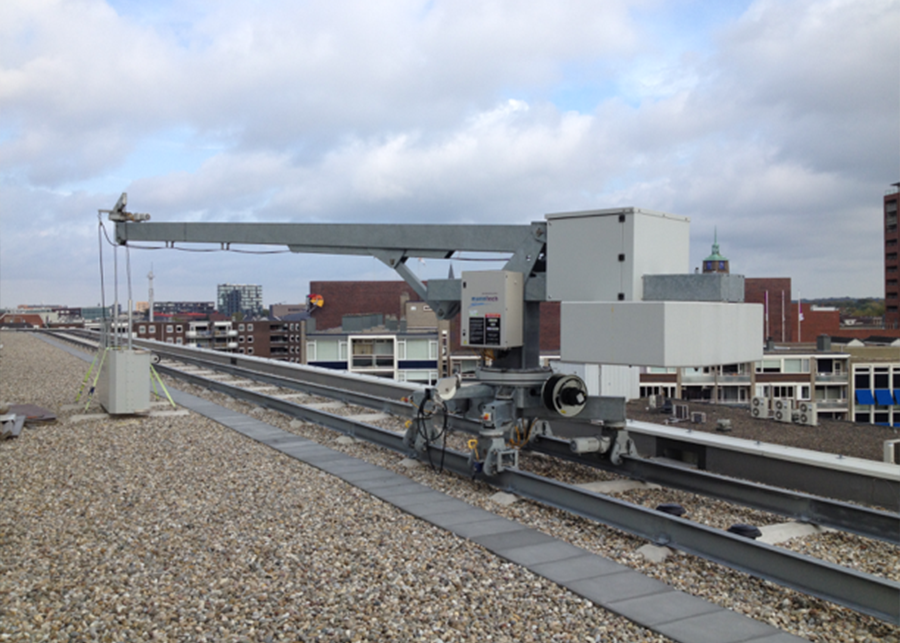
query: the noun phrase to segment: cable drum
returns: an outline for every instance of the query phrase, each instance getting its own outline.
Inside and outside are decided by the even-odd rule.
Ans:
[[[573,417],[579,414],[585,407],[588,396],[587,388],[584,382],[577,375],[563,374],[555,374],[546,380],[542,388],[542,400],[546,408],[567,417]]]

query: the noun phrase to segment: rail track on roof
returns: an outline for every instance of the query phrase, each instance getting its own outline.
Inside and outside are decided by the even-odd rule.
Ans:
[[[507,470],[484,481],[497,488],[667,546],[900,625],[900,583],[760,542],[749,538],[523,470]],[[156,367],[160,373],[294,418],[320,425],[411,457],[417,457],[403,442],[403,421],[414,418],[416,409],[404,399],[418,387],[409,384],[275,361],[146,341],[134,342],[162,357]],[[621,475],[682,490],[891,543],[900,545],[900,514],[865,507],[633,457],[618,467],[572,452],[568,440],[542,436],[529,450],[590,467],[607,469]],[[462,476],[472,477],[467,451],[430,444],[426,457],[431,462],[442,462],[442,468]],[[309,398],[325,398],[362,409],[355,416],[332,413],[333,407]],[[465,418],[449,416],[448,426],[463,433],[476,433],[479,425]],[[96,351],[96,338],[68,333],[55,336]],[[370,423],[373,413],[398,419],[393,430]]]

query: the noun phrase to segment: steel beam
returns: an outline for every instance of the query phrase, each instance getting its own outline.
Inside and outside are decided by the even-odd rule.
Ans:
[[[529,246],[535,229],[546,231],[546,223],[536,222],[530,225],[469,225],[291,223],[202,223],[146,222],[116,222],[116,238],[119,243],[138,242],[242,244],[286,246],[295,252],[331,254],[373,255],[373,251],[395,252],[400,251],[410,257],[448,258],[458,251],[512,253]]]

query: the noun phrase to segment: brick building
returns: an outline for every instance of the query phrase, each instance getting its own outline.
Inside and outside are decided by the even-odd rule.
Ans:
[[[764,305],[764,340],[769,338],[778,343],[789,343],[794,341],[793,324],[797,316],[792,316],[791,301],[791,278],[745,278],[745,302]]]

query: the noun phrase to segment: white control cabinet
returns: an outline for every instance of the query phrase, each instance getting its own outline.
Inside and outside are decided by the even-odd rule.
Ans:
[[[462,273],[461,345],[470,347],[504,349],[519,347],[523,345],[523,294],[524,280],[521,272],[502,271],[475,271]]]
[[[643,297],[643,275],[685,274],[690,272],[689,242],[689,219],[651,210],[629,207],[623,208],[552,214],[547,214],[547,299],[551,301],[640,301]]]
[[[150,412],[150,390],[151,384],[150,375],[151,353],[147,351],[120,349],[108,349],[103,360],[97,391],[98,399],[103,408],[111,415]]]

